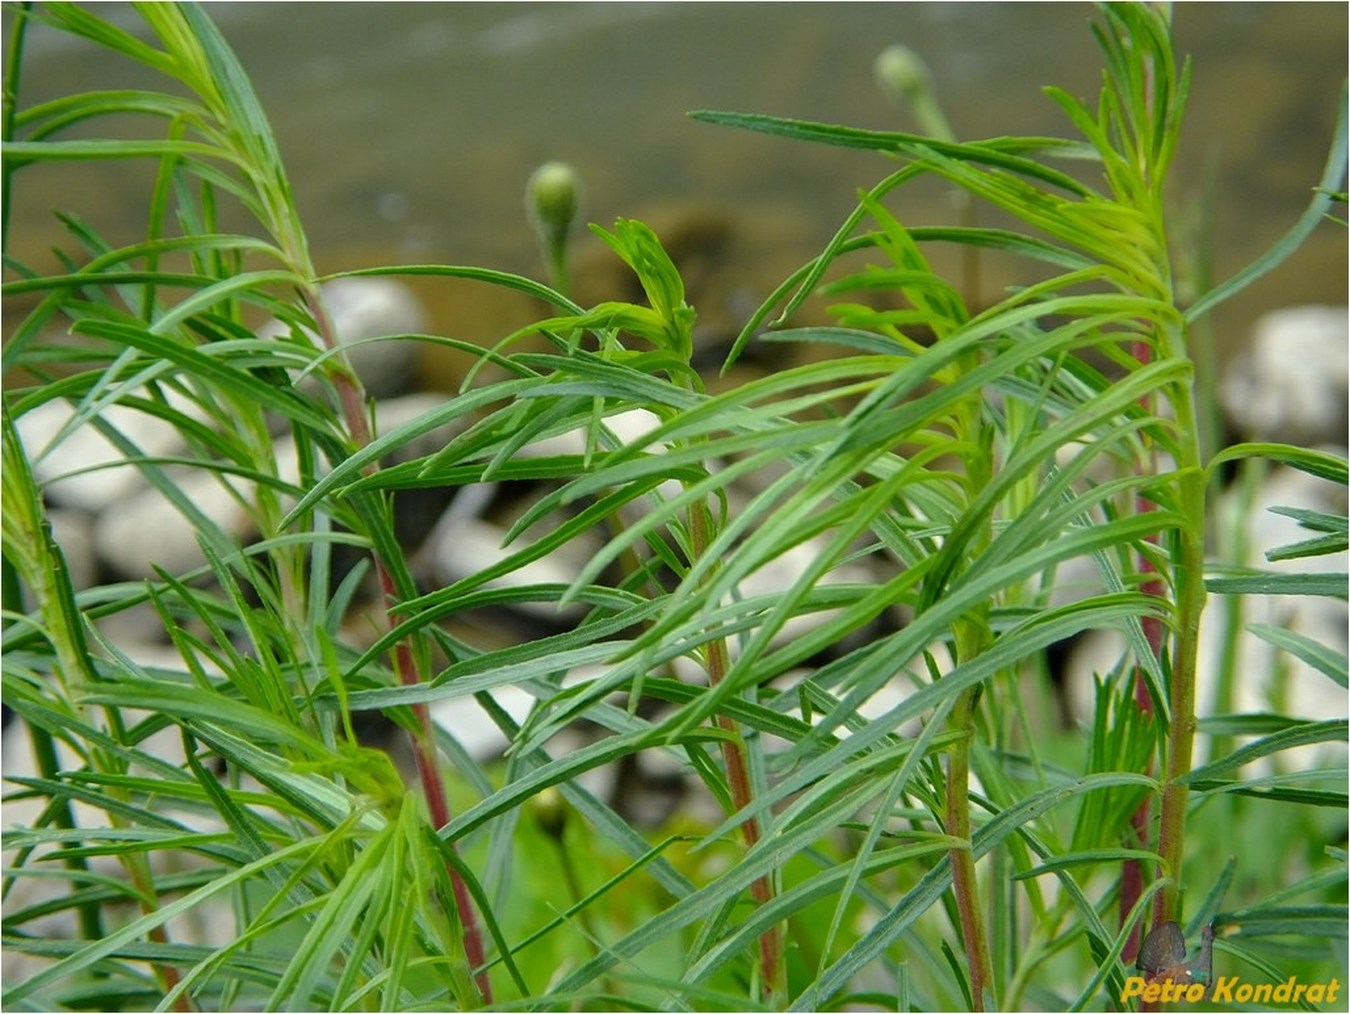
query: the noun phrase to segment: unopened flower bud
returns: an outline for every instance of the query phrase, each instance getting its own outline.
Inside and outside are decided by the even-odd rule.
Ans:
[[[565,237],[577,212],[579,201],[579,181],[575,170],[566,163],[552,161],[543,164],[532,174],[527,184],[526,197],[527,209],[533,222],[549,243],[556,244]]]
[[[546,835],[561,841],[567,815],[567,804],[560,791],[554,786],[550,786],[531,799],[531,808],[540,827]]]
[[[954,141],[955,137],[936,100],[928,67],[920,57],[908,47],[896,44],[885,49],[874,62],[874,74],[882,91],[906,106],[923,131],[931,137],[948,142]]]
[[[929,72],[925,63],[908,47],[897,44],[884,49],[874,62],[875,78],[883,91],[904,100],[912,101],[929,89]]]

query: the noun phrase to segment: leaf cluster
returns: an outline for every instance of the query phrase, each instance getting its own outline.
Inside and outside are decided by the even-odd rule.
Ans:
[[[1344,169],[1344,121],[1319,193],[1293,233],[1257,265],[1185,308],[1173,296],[1165,188],[1190,74],[1173,60],[1167,19],[1148,6],[1106,6],[1095,30],[1107,64],[1096,108],[1051,88],[1079,137],[951,141],[743,114],[700,112],[698,120],[878,152],[898,167],[864,194],[831,241],[752,313],[727,362],[752,341],[828,347],[834,354],[708,394],[692,366],[694,313],[675,265],[650,227],[628,219],[596,232],[635,274],[647,301],[582,306],[532,279],[472,266],[383,266],[340,274],[466,278],[540,297],[548,315],[486,350],[443,336],[387,336],[467,347],[481,359],[462,391],[414,420],[362,435],[367,412],[341,349],[314,345],[327,328],[322,295],[271,130],[240,65],[200,7],[138,4],[149,42],[80,7],[54,3],[15,12],[4,120],[5,193],[53,160],[149,159],[157,171],[145,236],[120,246],[69,215],[62,271],[44,274],[5,248],[6,299],[35,299],[4,346],[4,699],[32,738],[35,772],[7,778],[24,823],[6,832],[4,946],[48,963],[4,989],[7,1006],[394,1009],[478,1006],[481,974],[513,1008],[829,1009],[850,1004],[1101,1008],[1120,992],[1126,944],[1151,901],[1185,884],[1189,919],[1229,927],[1215,949],[1272,977],[1296,966],[1268,938],[1294,937],[1325,970],[1329,936],[1344,936],[1345,854],[1332,849],[1281,862],[1226,894],[1244,860],[1210,869],[1227,827],[1283,816],[1316,837],[1345,809],[1344,766],[1282,767],[1289,749],[1346,742],[1346,722],[1286,714],[1202,716],[1200,730],[1223,750],[1171,777],[1167,765],[1193,736],[1194,639],[1205,595],[1346,595],[1345,576],[1196,567],[1217,466],[1242,457],[1271,458],[1344,486],[1345,460],[1301,448],[1251,444],[1200,457],[1188,325],[1291,251],[1322,215]],[[117,450],[109,470],[132,470],[191,523],[200,566],[78,588],[49,518],[61,448],[89,429]],[[500,562],[440,587],[422,589],[395,530],[395,505],[408,491],[530,482],[539,491],[506,533]],[[116,51],[165,77],[165,91],[95,91],[24,109],[18,101],[25,33],[55,28]],[[472,757],[457,727],[437,726],[432,750],[448,760],[452,815],[438,823],[388,755],[360,736],[361,719],[382,714],[419,746],[421,708],[468,703],[509,745],[497,762]],[[649,835],[588,785],[593,772],[660,753],[722,813]],[[1055,725],[1046,650],[1092,631],[1118,631],[1126,646],[1076,729]],[[901,215],[906,185],[930,173],[1011,218],[1014,227],[907,228]],[[930,266],[934,243],[1026,262],[1041,279],[979,306]],[[1181,788],[1185,812],[1223,812],[1223,827],[1193,821],[1178,858],[1131,832],[1140,804]],[[478,616],[523,605],[552,607],[576,621],[506,646],[471,634]],[[1346,518],[1294,504],[1285,512],[1311,533],[1272,562],[1346,550]],[[1251,632],[1345,687],[1345,652],[1269,624]],[[169,660],[140,658],[111,632],[117,619],[147,613],[173,648]],[[214,476],[248,520],[241,534],[183,493],[185,475]],[[598,546],[568,583],[529,583],[524,568],[568,545]],[[390,623],[362,642],[344,625],[379,572]],[[161,140],[64,137],[131,112],[161,122]],[[140,447],[121,412],[171,427],[185,449],[164,455]],[[786,927],[786,982],[764,981],[764,940]],[[1154,879],[1118,919],[1125,862],[1142,862]],[[25,419],[56,407],[67,414],[45,447],[24,439]],[[811,296],[833,302],[829,327],[793,322]],[[482,967],[470,959],[468,901],[488,934]],[[182,930],[192,915],[229,926],[223,943]],[[224,206],[247,212],[256,235],[221,231]],[[1091,158],[1092,183],[1056,167],[1060,157]],[[377,561],[342,573],[337,552],[352,546]],[[615,419],[642,410],[653,423],[626,439]],[[1087,593],[1061,595],[1068,571],[1092,574]],[[282,338],[256,337],[267,316],[286,325]],[[517,351],[526,335],[543,335],[546,351]]]

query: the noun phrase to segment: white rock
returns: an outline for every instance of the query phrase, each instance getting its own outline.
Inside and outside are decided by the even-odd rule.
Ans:
[[[88,423],[61,436],[76,411],[69,403],[57,400],[45,403],[15,421],[38,481],[53,503],[95,512],[123,500],[148,485],[134,465],[123,464],[123,453]],[[324,298],[340,340],[348,342],[379,336],[425,331],[426,313],[407,287],[387,278],[349,278],[332,281],[323,287]],[[347,351],[369,394],[378,398],[407,387],[412,377],[415,346],[407,341],[390,341],[358,346]],[[150,457],[177,454],[185,445],[178,432],[166,421],[123,405],[111,405],[100,411],[100,419],[113,426]],[[164,396],[171,406],[200,421],[206,416],[192,400],[165,387]],[[286,328],[275,320],[259,329],[260,337],[278,336]]]
[[[35,762],[32,739],[26,724],[16,716],[0,738],[3,761],[5,802],[0,815],[7,839],[7,866],[14,861],[11,833],[16,829],[33,828],[49,801],[47,797],[13,798],[27,789],[9,780],[15,778],[39,778],[42,774]],[[18,876],[5,896],[4,911],[7,918],[27,908],[55,900],[69,891],[59,880]],[[61,909],[21,924],[23,932],[41,937],[73,939],[80,935],[75,913],[69,909]],[[6,982],[16,982],[32,975],[47,963],[37,962],[16,948],[5,948],[0,969]],[[108,827],[108,818],[100,809],[76,800],[70,806],[75,825],[84,828]],[[74,771],[82,768],[82,762],[64,742],[58,738],[53,740],[59,771]],[[112,877],[125,875],[112,857],[93,857],[86,862],[94,871]],[[41,870],[52,865],[51,860],[44,858],[56,848],[45,843],[36,847],[25,863],[26,868]]]
[[[97,564],[94,549],[92,520],[83,512],[49,507],[46,513],[52,528],[53,539],[62,551],[73,588],[77,591],[91,587],[95,582]]]
[[[49,499],[55,504],[95,512],[126,497],[148,485],[135,465],[127,464],[121,451],[88,422],[62,435],[77,410],[66,401],[52,400],[21,416],[15,424],[32,466],[34,475]],[[167,421],[129,407],[115,404],[102,409],[98,417],[115,428],[150,457],[178,453],[185,445],[177,430]],[[200,420],[203,414],[188,398],[166,391],[166,398],[172,406]]]
[[[126,577],[151,577],[153,563],[176,575],[205,564],[192,522],[154,487],[148,488],[113,505],[98,518],[93,536],[98,557]],[[257,533],[247,505],[253,505],[257,490],[254,482],[214,472],[204,467],[195,471],[180,470],[178,488],[188,501],[234,541],[242,544]],[[375,403],[375,432],[384,433],[444,403],[440,395],[420,394]],[[299,483],[299,461],[293,438],[282,437],[275,444],[276,473],[285,483]],[[443,427],[414,440],[408,453],[425,453],[444,444],[449,430]],[[283,497],[283,507],[292,502]]]
[[[433,721],[451,734],[475,760],[486,760],[500,755],[510,742],[472,695],[437,701],[429,705],[429,712]],[[535,698],[525,690],[515,686],[508,685],[495,688],[489,692],[494,700],[520,726],[529,716],[535,704]]]
[[[796,544],[779,556],[768,561],[760,568],[747,575],[740,585],[741,594],[745,597],[772,596],[780,594],[796,583],[828,545],[828,538],[821,536],[806,542]],[[796,639],[826,623],[837,614],[840,610],[820,610],[792,617],[773,637],[772,646],[777,647]],[[838,584],[871,584],[872,576],[868,568],[858,563],[849,563],[829,569],[816,580],[815,587],[820,588]]]
[[[1248,521],[1248,553],[1247,564],[1265,569],[1290,572],[1346,572],[1347,558],[1345,553],[1305,557],[1300,559],[1270,562],[1266,558],[1266,553],[1284,546],[1316,537],[1318,533],[1303,527],[1294,519],[1271,511],[1275,507],[1291,507],[1343,514],[1347,507],[1345,490],[1334,484],[1288,466],[1280,466],[1273,469],[1263,482],[1253,501]],[[1333,453],[1344,457],[1345,448],[1334,448]],[[1232,492],[1225,497],[1229,499],[1239,494]]]
[[[1075,484],[1075,488],[1083,488],[1084,481],[1091,484],[1102,484],[1135,471],[1135,464],[1119,457],[1123,448],[1118,444],[1105,450],[1097,451],[1089,461]],[[1061,446],[1055,450],[1055,465],[1062,469],[1068,467],[1082,454],[1094,448],[1092,440],[1074,440]],[[1155,447],[1151,467],[1152,472],[1174,471],[1176,467],[1174,459]],[[1163,404],[1156,411],[1161,418],[1172,418],[1174,414],[1169,405]]]
[[[219,947],[237,938],[237,930],[227,904],[210,900],[170,922],[170,935],[175,941]],[[5,779],[39,776],[28,726],[16,716],[0,741]],[[68,893],[61,880],[17,877],[5,900],[6,916]],[[182,807],[163,800],[153,806],[156,812],[198,831],[217,834],[227,829],[224,821],[195,807]],[[138,743],[136,750],[175,765],[184,764],[181,736],[176,726],[170,725]],[[79,937],[75,913],[67,908],[22,924],[26,932],[55,939]],[[186,666],[174,648],[131,643],[122,650],[140,665],[183,672]],[[6,830],[33,827],[48,801],[43,797],[5,801],[2,820]],[[196,869],[209,861],[186,852],[152,851],[152,870],[157,874]],[[2,971],[6,981],[19,981],[45,966],[15,949],[5,949]],[[106,811],[77,800],[70,807],[77,828],[106,829],[112,825]],[[87,860],[91,871],[113,879],[124,880],[127,872],[115,857],[96,856]],[[54,741],[59,771],[71,772],[83,769],[84,761],[59,738]],[[39,846],[24,865],[39,870],[51,865],[40,857],[52,851],[52,845]],[[130,708],[120,711],[126,727],[131,728],[149,715]],[[139,914],[130,903],[108,910],[119,920],[130,919]],[[12,781],[5,785],[6,796],[21,790]],[[207,673],[216,671],[208,659],[201,659]],[[147,773],[133,766],[132,774]]]
[[[1265,558],[1268,551],[1316,537],[1319,533],[1300,527],[1294,519],[1270,512],[1272,507],[1283,506],[1334,512],[1345,511],[1344,493],[1333,484],[1284,466],[1273,470],[1253,500],[1247,526],[1248,565],[1266,571],[1290,573],[1345,573],[1350,562],[1345,553],[1271,562]],[[1323,674],[1290,655],[1247,633],[1240,641],[1235,705],[1237,711],[1277,711],[1311,719],[1347,716],[1347,693]],[[1319,596],[1278,596],[1248,595],[1243,597],[1243,624],[1262,623],[1304,634],[1338,651],[1346,652],[1349,615],[1345,601]],[[1222,602],[1213,595],[1201,629],[1202,652],[1211,659],[1217,652],[1222,633]],[[1240,495],[1235,490],[1226,495],[1225,501]],[[1210,675],[1202,666],[1202,676]]]
[[[1069,711],[1079,722],[1090,722],[1093,712],[1094,678],[1099,677],[1104,679],[1112,673],[1120,662],[1126,650],[1127,642],[1125,635],[1117,629],[1092,629],[1075,638],[1069,651],[1060,680],[1059,692],[1066,696]]]
[[[579,455],[585,453],[588,434],[586,429],[578,428],[544,438],[526,445],[520,451],[521,457],[546,457],[558,455]],[[659,417],[644,409],[631,409],[605,417],[604,424],[624,444],[632,443],[658,427],[662,423]],[[657,445],[653,450],[663,450],[665,445]]]
[[[177,507],[152,486],[104,511],[95,524],[95,544],[98,556],[120,574],[130,578],[153,577],[155,564],[176,576],[203,565],[206,560],[197,539],[197,529]],[[255,531],[249,507],[257,490],[253,482],[203,468],[183,474],[176,487],[191,505],[235,543],[244,543]],[[298,456],[293,441],[281,440],[274,450],[280,478],[293,483],[298,480]]]
[[[1346,306],[1298,306],[1268,314],[1256,322],[1250,349],[1231,364],[1220,386],[1220,397],[1231,423],[1247,437],[1306,445],[1326,441],[1343,442],[1346,434],[1347,388],[1350,375],[1350,320]]]
[[[428,541],[432,569],[437,580],[449,584],[479,573],[533,544],[531,540],[523,536],[504,547],[505,529],[482,519],[459,517],[451,523],[439,524]],[[486,582],[488,588],[516,588],[533,585],[552,584],[570,585],[599,548],[594,540],[582,536],[565,543],[549,554],[524,564],[515,570]],[[560,608],[553,602],[516,602],[511,608],[546,620],[575,619],[583,615],[587,607],[575,604]]]
[[[428,327],[426,311],[409,288],[391,277],[351,277],[335,279],[321,286],[322,297],[338,340],[344,343],[353,343],[372,338],[424,332]],[[391,340],[362,344],[346,349],[347,357],[369,395],[382,398],[407,390],[413,378],[416,344],[408,341]],[[259,338],[277,337],[288,332],[288,326],[274,319],[257,331]],[[316,335],[309,334],[316,347],[323,347]]]
[[[376,401],[374,405],[374,437],[384,435],[401,426],[444,406],[447,400],[446,395],[424,392]],[[453,423],[435,429],[416,438],[394,453],[392,457],[400,461],[433,453],[444,447],[461,423]]]
[[[632,444],[661,425],[661,418],[646,409],[631,409],[605,417],[604,424],[623,445]],[[558,455],[583,455],[587,449],[588,431],[582,427],[538,440],[521,448],[520,457],[546,457]],[[674,498],[684,490],[679,480],[668,480],[656,488],[664,499]],[[645,497],[624,508],[624,517],[630,520],[642,516]],[[660,443],[645,448],[645,453],[663,453],[667,445]],[[717,463],[710,463],[714,469]]]
[[[480,761],[500,757],[511,742],[472,695],[435,701],[428,707],[433,720],[455,738],[473,758]],[[536,697],[524,688],[512,685],[503,685],[488,691],[494,700],[518,726],[523,726],[535,707]],[[554,756],[561,756],[592,741],[594,735],[569,726],[551,738],[547,751]],[[613,781],[612,765],[582,773],[578,780],[587,789],[604,796]],[[602,666],[581,666],[571,671],[563,678],[562,685],[568,687],[600,677],[607,671]]]

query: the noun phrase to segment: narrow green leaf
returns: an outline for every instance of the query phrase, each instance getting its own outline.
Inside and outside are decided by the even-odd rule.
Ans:
[[[1032,160],[1010,153],[1025,146],[1026,139],[1017,139],[1017,143],[1008,146],[1001,137],[973,143],[946,142],[918,135],[890,132],[881,132],[771,116],[706,110],[697,110],[686,115],[697,121],[739,128],[772,135],[839,146],[879,151],[899,152],[920,159],[926,152],[997,167],[1050,183],[1071,193],[1083,195],[1091,192],[1075,179]],[[1055,139],[1037,139],[1036,146],[1041,147],[1056,144],[1069,144]]]
[[[1264,254],[1231,278],[1208,291],[1186,311],[1187,321],[1193,321],[1272,270],[1289,257],[1325,218],[1333,205],[1336,188],[1343,185],[1347,164],[1347,88],[1343,85],[1337,105],[1337,121],[1321,181],[1313,188],[1313,197],[1306,209],[1288,233]]]
[[[1130,860],[1139,860],[1157,863],[1159,858],[1155,852],[1137,849],[1118,848],[1116,849],[1103,849],[1065,853],[1025,871],[1014,873],[1011,879],[1018,880],[1031,879],[1045,874],[1080,865],[1115,864]]]
[[[1233,445],[1216,454],[1207,467],[1207,472],[1212,476],[1217,466],[1226,462],[1251,457],[1261,457],[1287,464],[1304,472],[1345,485],[1350,479],[1350,469],[1345,458],[1326,452],[1296,447],[1288,444],[1256,442]]]
[[[1332,597],[1346,599],[1350,594],[1350,579],[1345,574],[1323,573],[1290,574],[1284,573],[1269,573],[1249,570],[1226,576],[1207,577],[1205,583],[1208,590],[1216,594],[1299,595]]]
[[[1297,747],[1326,742],[1345,742],[1350,734],[1350,723],[1342,719],[1314,722],[1305,722],[1273,734],[1239,748],[1227,756],[1195,769],[1183,777],[1182,781],[1191,783],[1210,778],[1214,775],[1240,767],[1252,761]]]
[[[66,980],[140,938],[175,917],[247,880],[271,866],[278,866],[303,857],[317,846],[315,839],[303,839],[277,849],[265,857],[234,870],[180,898],[164,902],[158,910],[135,919],[99,940],[82,943],[78,950],[27,979],[4,990],[5,1005],[17,1004],[53,983]]]
[[[1262,640],[1288,652],[1329,677],[1343,688],[1347,686],[1348,671],[1347,658],[1345,652],[1338,652],[1306,635],[1286,629],[1265,624],[1253,623],[1246,628]]]

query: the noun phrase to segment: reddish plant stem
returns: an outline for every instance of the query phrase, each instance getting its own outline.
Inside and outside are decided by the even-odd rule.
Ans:
[[[1158,851],[1163,870],[1171,880],[1158,896],[1153,915],[1154,926],[1175,918],[1181,890],[1188,788],[1185,778],[1191,769],[1196,727],[1195,689],[1200,616],[1204,607],[1204,473],[1193,461],[1198,460],[1198,451],[1192,445],[1179,480],[1179,496],[1189,526],[1179,534],[1173,576],[1176,598],[1176,625],[1169,696],[1170,719],[1159,824]],[[1189,404],[1184,418],[1178,413],[1183,426],[1195,431]]]
[[[1120,917],[1122,926],[1143,892],[1144,884],[1142,860],[1128,859],[1123,862],[1120,889]],[[1131,840],[1125,844],[1130,848],[1147,848],[1152,814],[1150,797],[1145,797],[1131,818]],[[1155,713],[1143,667],[1136,666],[1134,677],[1134,698],[1137,709],[1151,721]],[[1162,621],[1157,616],[1147,616],[1141,621],[1146,641],[1155,659],[1161,658],[1163,629]],[[1127,962],[1133,961],[1138,952],[1142,937],[1144,921],[1140,920],[1133,926],[1121,957]],[[1161,598],[1165,596],[1165,585],[1160,579],[1152,578],[1142,582],[1141,589],[1143,593]],[[1153,509],[1152,503],[1142,498],[1136,498],[1137,510],[1142,512]],[[1140,556],[1140,566],[1143,573],[1156,572],[1150,560]],[[1151,761],[1144,773],[1152,772]]]
[[[962,843],[949,851],[953,894],[968,965],[971,1009],[982,1013],[988,1003],[997,1009],[992,967],[982,913],[972,835],[970,788],[970,749],[977,735],[977,710],[982,688],[978,686],[959,692],[948,725],[960,735],[948,752],[943,827],[946,833]],[[978,395],[966,399],[958,415],[958,432],[982,450],[966,457],[968,493],[983,489],[992,481],[994,466],[992,448],[983,444],[982,410]],[[989,648],[988,603],[973,613],[953,622],[953,664],[963,666]],[[975,559],[988,547],[993,528],[987,517],[969,543],[970,559]],[[978,352],[966,352],[959,360],[961,372],[968,374],[978,369],[983,356]]]
[[[426,704],[414,704],[412,708],[418,730],[409,733],[422,791],[432,825],[439,829],[450,822],[451,811],[437,760],[433,724]],[[447,864],[457,914],[463,930],[465,957],[484,1003],[490,1005],[494,1002],[490,979],[483,968],[485,953],[474,907],[467,887],[456,868]],[[358,448],[370,444],[371,436],[365,417],[364,394],[358,381],[344,365],[333,374],[347,427]],[[400,599],[391,571],[379,553],[373,552],[372,557],[385,602],[384,620],[387,630],[395,626],[393,614]],[[393,648],[395,668],[403,686],[417,686],[423,682],[411,645],[405,639]],[[317,293],[309,293],[308,303],[324,344],[330,350],[337,346],[335,330]],[[378,471],[378,465],[373,462],[362,471],[368,475]]]
[[[950,836],[962,839],[967,845],[950,851],[954,893],[963,939],[969,962],[972,1011],[984,1012],[985,993],[989,984],[988,950],[978,906],[978,882],[973,853],[969,845],[972,833],[969,798],[969,739],[953,745],[948,762],[946,804],[943,823],[945,832]],[[966,691],[958,702],[954,725],[970,736],[974,735],[974,693]]]
[[[1135,859],[1124,860],[1121,877],[1119,913],[1122,925],[1142,894],[1144,881],[1142,861]],[[1147,846],[1151,821],[1151,797],[1146,797],[1131,818],[1131,838],[1126,847],[1142,848]],[[1150,614],[1142,619],[1141,624],[1149,649],[1154,659],[1161,660],[1164,630],[1162,620]],[[1149,692],[1143,666],[1136,666],[1134,677],[1134,698],[1137,709],[1150,721],[1154,716],[1153,702]],[[1127,962],[1134,961],[1142,940],[1144,920],[1139,920],[1131,930],[1121,957]],[[1160,575],[1146,578],[1140,585],[1141,593],[1166,599],[1166,586]],[[1149,344],[1141,341],[1133,343],[1132,352],[1142,365],[1148,363],[1151,357]],[[1148,555],[1141,554],[1138,559],[1141,575],[1159,574]],[[1153,502],[1142,496],[1135,496],[1136,511],[1142,513],[1154,510]],[[1149,455],[1149,468],[1154,464],[1154,455]],[[1147,408],[1148,396],[1141,400]],[[1156,544],[1156,536],[1148,540]],[[1145,774],[1153,769],[1151,764]]]
[[[960,736],[948,751],[943,822],[945,834],[960,840],[962,844],[949,850],[953,892],[969,973],[971,1009],[978,1012],[986,1010],[986,997],[997,1004],[992,992],[993,978],[987,939],[981,914],[977,872],[972,846],[972,829],[970,794],[970,749],[976,735],[976,717],[980,691],[978,687],[962,691],[957,697],[948,726]],[[964,619],[956,622],[953,629],[955,651],[954,660],[958,665],[978,656],[984,645],[981,624]],[[972,471],[973,487],[977,488],[988,481],[989,470],[978,460]]]
[[[748,765],[735,721],[719,713],[714,721],[734,738],[722,741],[720,749],[726,769],[733,809],[739,811],[752,804],[753,795]],[[782,968],[783,939],[780,925],[774,924],[759,937],[760,973],[766,1000],[779,993]],[[715,638],[708,645],[706,662],[710,685],[714,687],[721,683],[731,666],[725,642],[722,638]],[[695,556],[702,557],[710,541],[709,526],[705,505],[698,504],[692,510],[692,533]],[[751,883],[751,896],[758,905],[769,904],[773,898],[772,880],[767,874]],[[741,822],[741,833],[747,848],[753,848],[763,835],[759,818],[755,816]]]
[[[181,980],[178,968],[168,964],[156,964],[154,967],[159,976],[163,988],[166,994],[178,986]],[[157,944],[168,945],[170,941],[166,931],[162,925],[152,928],[147,934],[150,941]],[[190,997],[187,993],[182,993],[175,999],[174,1010],[187,1014],[194,1009]],[[148,915],[152,909],[144,904],[141,910]]]
[[[1146,580],[1140,588],[1169,602],[1176,625],[1168,698],[1169,718],[1157,849],[1162,865],[1159,873],[1171,879],[1153,905],[1154,928],[1174,917],[1180,892],[1188,787],[1182,780],[1190,770],[1196,723],[1194,703],[1199,621],[1205,598],[1203,579],[1205,483],[1200,468],[1200,449],[1191,392],[1179,389],[1172,405],[1183,440],[1178,449],[1178,496],[1188,523],[1179,534],[1171,570],[1171,599],[1161,581]],[[1150,113],[1155,112],[1157,69],[1151,56],[1143,62],[1144,101]],[[1166,327],[1158,333],[1164,355],[1185,355],[1185,327],[1175,333]],[[1151,628],[1147,619],[1143,623],[1153,657],[1161,660],[1163,635],[1161,622],[1155,619]],[[1150,362],[1151,350],[1142,340],[1134,345],[1135,358],[1142,364]],[[1150,454],[1150,472],[1157,473],[1156,455]],[[1145,559],[1140,571],[1146,574],[1155,569]],[[1136,683],[1136,698],[1148,694]],[[1151,396],[1145,396],[1144,406],[1151,409]]]
[[[451,820],[451,812],[436,758],[433,728],[427,705],[421,702],[412,706],[419,732],[410,736],[423,793],[433,825],[438,828],[445,826]],[[456,869],[447,867],[457,912],[464,930],[465,957],[471,969],[480,969],[485,961],[485,954],[473,904],[466,885]],[[404,686],[415,686],[421,683],[412,652],[407,642],[400,642],[394,649],[396,667]],[[387,605],[392,609],[397,600],[391,576],[383,565],[376,565]],[[475,972],[475,981],[486,1004],[493,1003],[490,980],[485,970]]]

